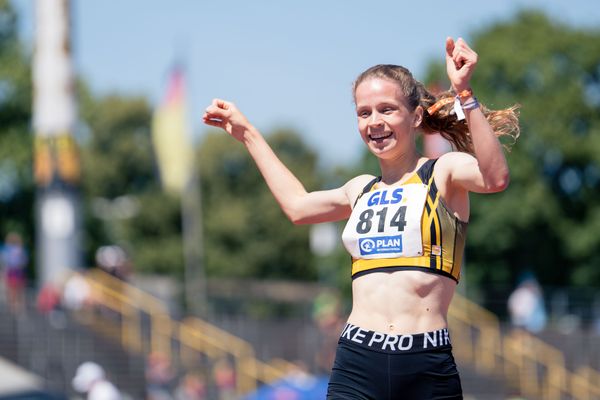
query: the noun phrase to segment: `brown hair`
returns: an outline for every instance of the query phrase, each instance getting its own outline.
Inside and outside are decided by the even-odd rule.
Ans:
[[[372,78],[380,78],[389,80],[397,83],[406,99],[409,106],[413,112],[420,105],[423,109],[423,119],[421,126],[425,134],[439,133],[447,140],[451,142],[458,151],[474,154],[474,149],[466,120],[458,120],[453,110],[453,101],[445,105],[431,115],[426,110],[442,98],[455,97],[455,93],[448,91],[441,93],[436,97],[428,91],[422,83],[413,78],[409,70],[401,66],[385,64],[381,64],[369,68],[358,76],[353,85],[353,96],[355,96],[356,89],[360,83]],[[520,132],[518,120],[518,105],[501,110],[490,110],[481,104],[481,108],[497,137],[508,137],[512,139],[512,143],[504,144],[507,149],[516,141]]]

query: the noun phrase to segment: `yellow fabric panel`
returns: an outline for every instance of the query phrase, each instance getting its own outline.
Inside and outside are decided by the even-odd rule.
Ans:
[[[352,276],[374,269],[406,267],[411,268],[417,267],[426,269],[430,272],[440,271],[441,274],[449,275],[457,281],[460,277],[460,271],[465,243],[467,223],[461,222],[450,212],[437,192],[431,189],[433,178],[433,173],[427,183],[429,190],[426,201],[430,209],[429,214],[425,206],[421,219],[421,229],[423,248],[423,255],[416,257],[406,257],[375,259],[352,259]],[[433,225],[437,244],[441,250],[441,255],[432,255],[432,244],[431,231]],[[416,172],[402,184],[417,183],[424,183]],[[375,190],[379,185],[375,184],[371,190]],[[431,197],[435,193],[435,198]]]
[[[437,242],[436,244],[441,247],[442,251],[442,255],[443,253],[443,249],[444,247],[442,239],[442,232],[440,226],[439,218],[437,214],[435,207],[432,211],[432,213],[434,217],[432,223],[433,221],[434,228],[436,235]],[[435,268],[437,269],[441,269],[442,265],[441,260],[441,253],[440,255],[436,257]]]

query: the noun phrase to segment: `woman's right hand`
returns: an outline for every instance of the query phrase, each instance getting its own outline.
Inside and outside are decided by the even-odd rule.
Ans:
[[[245,134],[246,135],[251,127],[252,127],[246,118],[237,108],[235,104],[221,99],[214,99],[211,105],[207,107],[203,116],[203,120],[205,124],[221,128],[227,132],[237,140],[244,143]]]

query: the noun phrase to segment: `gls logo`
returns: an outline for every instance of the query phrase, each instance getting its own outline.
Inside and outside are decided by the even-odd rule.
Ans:
[[[391,199],[387,198],[388,194],[387,190],[378,191],[372,194],[368,201],[368,206],[370,207],[376,205],[382,205],[395,204],[399,203],[402,199],[403,188],[396,188],[391,194]]]

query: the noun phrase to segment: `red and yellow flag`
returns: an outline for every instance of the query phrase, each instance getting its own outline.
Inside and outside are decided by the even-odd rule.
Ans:
[[[154,147],[158,162],[163,187],[166,191],[176,194],[181,194],[189,180],[191,176],[193,165],[193,149],[191,143],[187,115],[185,92],[185,81],[183,71],[176,67],[170,76],[165,97],[154,113],[152,125],[152,135]]]

